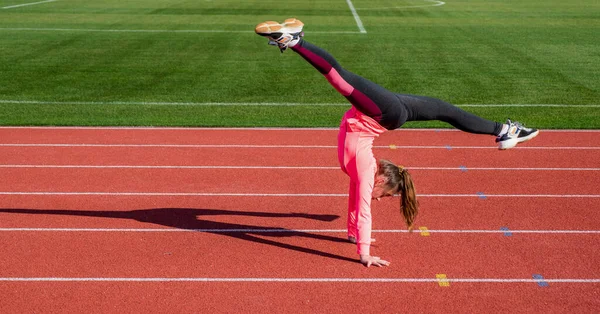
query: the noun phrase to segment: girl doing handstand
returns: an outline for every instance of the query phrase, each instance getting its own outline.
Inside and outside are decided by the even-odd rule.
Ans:
[[[348,209],[348,239],[356,244],[361,263],[367,266],[388,266],[388,262],[370,254],[372,220],[370,206],[372,200],[400,194],[400,204],[404,218],[411,231],[418,211],[418,204],[412,179],[408,171],[385,160],[376,161],[372,152],[373,140],[383,132],[399,128],[407,121],[441,120],[465,132],[494,135],[500,149],[509,149],[538,135],[538,130],[525,127],[517,122],[498,123],[484,119],[438,99],[428,97],[394,93],[360,76],[346,70],[326,51],[303,39],[303,24],[299,19],[291,18],[282,23],[269,21],[258,24],[255,29],[256,34],[269,38],[269,44],[277,45],[282,52],[289,48],[297,53],[321,73],[338,92],[345,96],[352,106],[345,114],[342,119],[338,136],[338,157],[341,168],[350,178]]]

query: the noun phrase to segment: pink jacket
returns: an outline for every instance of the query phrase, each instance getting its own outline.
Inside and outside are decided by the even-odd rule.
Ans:
[[[372,149],[374,139],[387,130],[373,119],[359,112],[356,108],[352,107],[344,116],[341,122],[338,137],[338,157],[341,168],[350,178],[348,206],[348,236],[357,238],[357,253],[363,255],[370,255],[371,232],[372,228],[371,203],[375,176],[377,169],[377,162],[373,154]]]

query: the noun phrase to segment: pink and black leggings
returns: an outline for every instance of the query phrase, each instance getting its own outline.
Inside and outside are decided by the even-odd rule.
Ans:
[[[484,119],[438,99],[429,97],[394,93],[362,77],[342,68],[332,55],[323,49],[302,39],[292,49],[322,73],[334,88],[348,99],[350,103],[362,113],[372,118],[385,128],[391,130],[399,128],[407,121],[418,121],[437,120],[446,122],[459,129],[470,133],[498,135],[502,128],[502,124]]]

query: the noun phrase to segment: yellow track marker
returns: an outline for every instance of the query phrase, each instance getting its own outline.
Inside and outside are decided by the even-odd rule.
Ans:
[[[397,149],[397,146],[393,144],[391,144],[389,145],[390,149]]]
[[[420,232],[421,236],[430,236],[430,234],[427,228],[428,227],[419,227]]]
[[[442,287],[449,287],[450,285],[450,283],[446,275],[444,274],[436,274],[436,277],[438,281],[439,286]]]

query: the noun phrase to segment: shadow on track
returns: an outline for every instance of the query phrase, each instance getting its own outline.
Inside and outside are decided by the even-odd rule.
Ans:
[[[283,228],[259,226],[220,222],[203,219],[203,216],[245,216],[271,218],[299,218],[323,221],[332,221],[340,217],[336,215],[320,215],[301,213],[286,213],[252,212],[227,210],[182,208],[157,208],[125,211],[64,210],[28,209],[0,209],[0,213],[48,215],[60,215],[107,218],[128,219],[180,229],[191,230],[223,235],[291,250],[356,263],[360,262],[358,260],[312,249],[266,239],[255,236],[259,234],[271,237],[286,237],[295,236],[339,243],[349,243],[345,238],[341,238],[292,230]],[[274,230],[269,232],[264,229]]]

